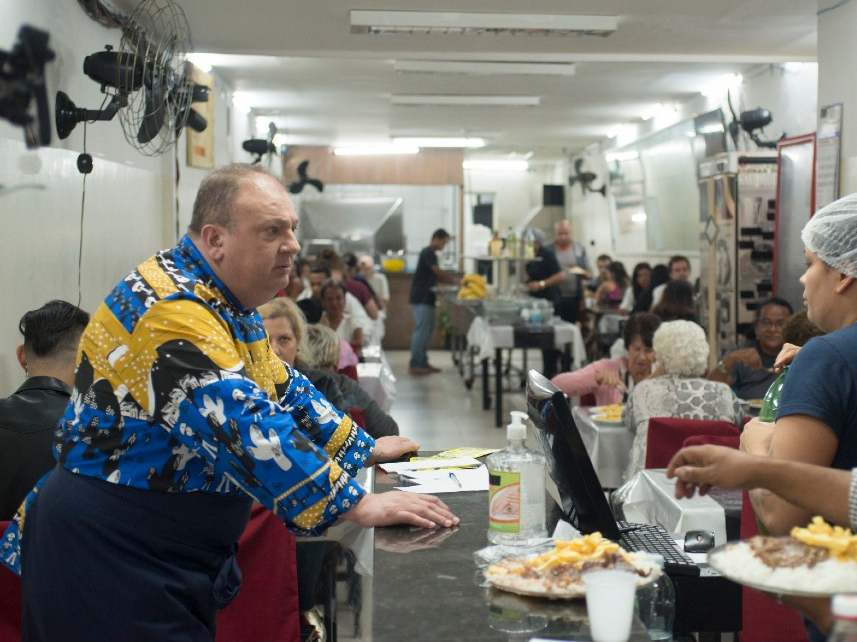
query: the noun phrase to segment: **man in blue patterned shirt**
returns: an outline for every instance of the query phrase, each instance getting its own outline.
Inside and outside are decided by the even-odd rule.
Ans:
[[[4,538],[3,563],[22,570],[24,640],[163,639],[213,639],[217,612],[234,597],[241,580],[234,558],[235,543],[246,525],[253,498],[266,506],[295,533],[319,534],[341,517],[365,526],[405,523],[423,527],[451,526],[459,522],[438,498],[403,493],[367,494],[352,477],[361,467],[401,455],[416,444],[398,436],[375,441],[327,402],[305,378],[275,357],[256,308],[286,286],[299,246],[295,234],[298,217],[282,183],[256,166],[234,165],[213,172],[201,183],[188,232],[174,248],[157,253],[121,281],[96,311],[81,340],[74,392],[55,439],[57,466],[28,497]]]

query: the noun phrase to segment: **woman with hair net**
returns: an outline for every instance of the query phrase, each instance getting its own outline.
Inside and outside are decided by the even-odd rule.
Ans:
[[[853,194],[820,209],[802,230],[806,269],[800,278],[808,319],[828,334],[811,339],[797,354],[793,346],[786,345],[775,365],[783,365],[794,355],[781,395],[776,422],[772,424],[754,420],[747,425],[742,436],[742,449],[751,454],[794,460],[840,469],[850,469],[857,466],[857,323],[857,194]],[[760,489],[750,493],[758,517],[773,535],[787,535],[793,526],[806,526],[814,513],[791,504],[769,491]]]

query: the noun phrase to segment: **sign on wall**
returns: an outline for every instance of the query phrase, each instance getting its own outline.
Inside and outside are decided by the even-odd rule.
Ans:
[[[210,169],[214,167],[214,101],[215,97],[213,76],[194,67],[193,82],[199,84],[207,86],[209,90],[209,101],[202,103],[194,103],[193,108],[208,122],[205,131],[197,132],[186,126],[187,138],[187,157],[186,161],[188,166],[205,169]]]

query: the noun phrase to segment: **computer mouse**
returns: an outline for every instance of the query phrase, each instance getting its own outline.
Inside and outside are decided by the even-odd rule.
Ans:
[[[694,553],[705,553],[711,550],[715,544],[715,538],[713,532],[706,530],[691,530],[686,532],[684,542],[684,548],[685,552]]]

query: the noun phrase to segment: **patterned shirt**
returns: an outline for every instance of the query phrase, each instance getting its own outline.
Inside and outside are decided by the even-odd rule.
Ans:
[[[375,444],[372,438],[329,404],[305,377],[274,356],[262,321],[255,309],[244,309],[211,269],[187,235],[173,249],[163,251],[143,263],[118,284],[95,313],[82,338],[72,400],[60,424],[55,444],[57,461],[71,472],[154,492],[247,493],[278,515],[296,534],[319,534],[366,494],[352,477],[365,463]],[[37,487],[24,504],[3,539],[0,560],[15,569],[19,532]]]

